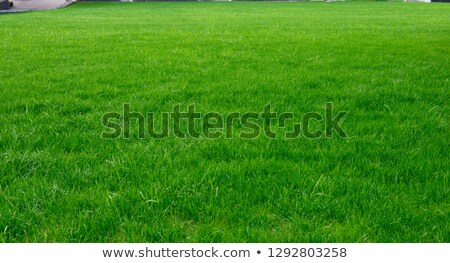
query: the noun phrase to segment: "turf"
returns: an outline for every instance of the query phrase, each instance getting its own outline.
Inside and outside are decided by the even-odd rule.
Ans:
[[[7,242],[450,242],[449,215],[449,171],[450,5],[405,3],[80,3],[58,10],[0,16],[0,241]],[[261,136],[253,140],[192,138],[138,139],[134,132],[131,139],[103,140],[102,116],[109,111],[121,111],[123,103],[129,103],[133,111],[158,113],[172,110],[173,106],[195,104],[197,111],[218,113],[262,111],[263,106],[270,103],[276,112],[323,112],[325,102],[332,102],[335,111],[348,111],[342,125],[349,137],[309,139],[302,137],[291,140]]]

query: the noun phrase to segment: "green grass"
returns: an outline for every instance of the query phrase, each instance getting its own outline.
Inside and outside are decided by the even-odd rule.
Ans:
[[[82,3],[58,10],[0,16],[0,241],[7,242],[450,242],[449,213],[449,171],[450,5],[403,3]],[[326,102],[333,102],[334,110],[349,112],[342,126],[350,136],[317,139],[271,140],[263,136],[254,140],[232,139],[178,138],[156,139],[104,140],[100,135],[105,129],[101,122],[102,115],[111,111],[121,111],[123,103],[130,103],[133,111],[170,111],[178,102],[183,108],[194,102],[198,112],[214,111],[221,113],[259,111],[269,102],[277,112],[291,111],[301,115],[310,111],[322,112]]]

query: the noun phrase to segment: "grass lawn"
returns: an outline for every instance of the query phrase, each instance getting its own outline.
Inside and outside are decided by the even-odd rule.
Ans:
[[[450,86],[450,5],[413,3],[269,3],[234,2],[230,3],[80,3],[60,10],[0,15],[0,241],[7,242],[450,242],[449,212]],[[178,103],[183,110],[192,103],[200,113],[260,112],[269,102],[275,112],[294,112],[297,117],[311,111],[323,113],[325,102],[332,102],[334,111],[348,111],[342,126],[349,137],[284,139],[261,136],[255,139],[195,138],[138,139],[134,128],[131,139],[102,139],[102,115],[112,111],[121,112],[123,103],[129,103],[133,112],[168,112]],[[237,133],[243,127],[233,127]]]

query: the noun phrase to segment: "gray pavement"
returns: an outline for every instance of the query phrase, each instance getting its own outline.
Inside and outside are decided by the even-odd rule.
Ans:
[[[9,1],[14,3],[14,6],[8,11],[11,12],[21,12],[26,11],[41,10],[45,10],[54,9],[65,6],[73,2],[73,0],[11,0]]]

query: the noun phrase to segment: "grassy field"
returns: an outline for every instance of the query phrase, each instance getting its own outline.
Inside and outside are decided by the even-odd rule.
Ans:
[[[450,80],[450,5],[409,3],[82,3],[58,10],[0,16],[0,241],[7,242],[450,242],[449,212]],[[300,115],[313,111],[323,113],[325,102],[333,102],[334,111],[348,111],[342,125],[349,137],[284,139],[261,136],[253,140],[191,138],[139,139],[134,131],[131,139],[103,140],[102,115],[112,111],[121,112],[123,103],[129,103],[133,112],[169,112],[177,103],[183,108],[192,103],[200,113],[260,112],[269,102],[277,113],[290,112]]]

